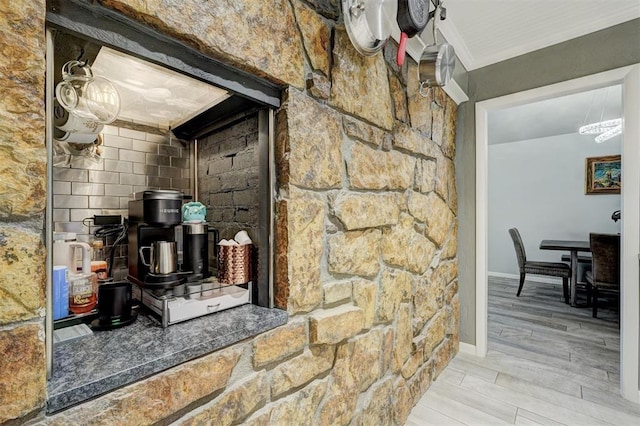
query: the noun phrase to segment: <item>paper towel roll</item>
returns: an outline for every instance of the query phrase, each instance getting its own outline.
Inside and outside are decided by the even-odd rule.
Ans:
[[[93,144],[96,140],[98,138],[98,134],[90,133],[72,133],[66,132],[61,138],[57,138],[57,140],[65,142],[84,144]]]

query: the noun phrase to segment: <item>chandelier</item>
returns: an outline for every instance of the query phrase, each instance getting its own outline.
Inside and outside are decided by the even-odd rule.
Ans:
[[[622,133],[622,119],[620,118],[596,122],[589,124],[585,124],[590,112],[596,92],[594,92],[592,99],[583,124],[578,130],[579,134],[586,135],[596,134],[595,141],[597,143],[601,143],[614,137]],[[604,100],[603,103],[603,107],[601,117],[604,115]],[[608,94],[609,88],[605,95],[605,101]]]

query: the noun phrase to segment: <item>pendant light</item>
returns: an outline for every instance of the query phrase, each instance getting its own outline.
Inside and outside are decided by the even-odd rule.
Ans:
[[[594,91],[588,110],[582,125],[578,130],[580,135],[596,134],[595,141],[597,143],[601,143],[614,137],[622,133],[622,119],[618,118],[609,120],[603,120],[605,105],[609,89],[608,87],[603,100],[600,121],[588,124],[586,124],[588,117],[596,95],[596,91]]]

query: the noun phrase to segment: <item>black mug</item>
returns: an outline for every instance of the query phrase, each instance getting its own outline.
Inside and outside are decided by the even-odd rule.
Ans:
[[[132,297],[132,287],[131,283],[124,281],[117,282],[105,283],[99,286],[98,293],[98,322],[102,325],[107,325],[131,319]]]

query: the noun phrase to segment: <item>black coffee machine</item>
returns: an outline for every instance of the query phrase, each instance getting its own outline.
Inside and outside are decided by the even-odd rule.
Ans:
[[[159,276],[151,273],[149,268],[140,254],[140,248],[150,246],[154,243],[159,241],[176,242],[176,226],[181,224],[181,208],[183,201],[183,192],[174,190],[149,190],[133,194],[135,199],[129,201],[128,248],[128,259],[129,271],[128,280],[136,284],[148,287],[176,284],[182,279],[181,274],[164,274]]]

